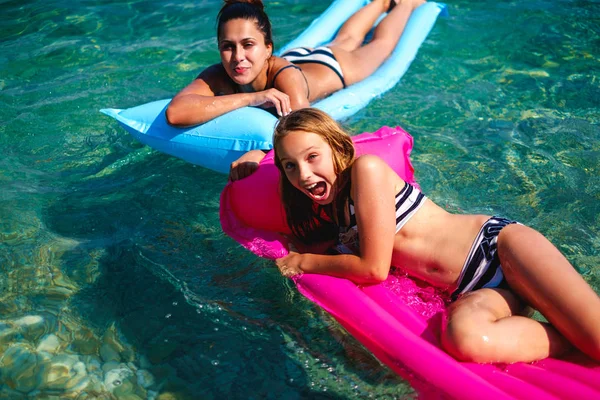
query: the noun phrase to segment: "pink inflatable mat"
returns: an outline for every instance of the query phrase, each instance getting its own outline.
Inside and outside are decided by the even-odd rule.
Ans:
[[[359,286],[347,280],[324,275],[304,274],[293,279],[299,291],[330,314],[381,361],[409,382],[417,391],[421,398],[494,399],[600,399],[600,365],[578,353],[564,360],[548,359],[532,364],[521,363],[506,365],[479,364],[458,362],[440,348],[439,335],[446,301],[440,293],[411,279],[400,271],[393,269],[386,281],[378,285]],[[224,232],[260,257],[274,259],[287,254],[285,235],[289,230],[278,194],[279,172],[273,163],[272,151],[261,163],[258,171],[248,178],[228,184],[221,195],[220,219]],[[413,142],[412,137],[400,128],[383,127],[373,134],[366,133],[353,137],[359,154],[375,154],[387,161],[404,180],[414,183],[413,169],[409,157]]]

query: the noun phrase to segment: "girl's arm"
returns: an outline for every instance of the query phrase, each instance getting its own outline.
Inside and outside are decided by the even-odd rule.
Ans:
[[[302,272],[324,274],[347,278],[357,283],[373,283],[380,282],[386,279],[390,269],[395,235],[395,202],[396,186],[402,182],[392,169],[382,160],[375,156],[367,155],[357,159],[352,169],[352,189],[351,193],[354,203],[360,243],[360,256],[344,254],[331,256],[325,255],[292,253],[275,261],[284,276],[292,276]]]
[[[227,75],[220,64],[215,64],[204,71],[191,83],[183,89],[173,98],[166,111],[166,117],[169,124],[182,127],[202,124],[226,113],[247,106],[274,106],[279,115],[284,115],[284,110],[290,110],[290,101],[288,95],[274,88],[259,92],[235,93]],[[216,96],[219,92],[226,94]]]

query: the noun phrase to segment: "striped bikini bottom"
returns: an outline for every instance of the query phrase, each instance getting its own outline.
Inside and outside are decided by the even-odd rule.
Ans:
[[[325,46],[321,46],[313,49],[302,47],[294,48],[287,51],[280,57],[296,65],[307,63],[313,63],[325,65],[336,73],[342,82],[344,89],[346,86],[342,70],[331,49]]]
[[[499,257],[497,253],[497,242],[500,231],[506,226],[518,222],[498,217],[492,217],[485,222],[479,232],[471,248],[460,275],[457,289],[452,293],[451,298],[454,301],[461,295],[468,292],[483,288],[507,288],[509,287],[501,268]]]

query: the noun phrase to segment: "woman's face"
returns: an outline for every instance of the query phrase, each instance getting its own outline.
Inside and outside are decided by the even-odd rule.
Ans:
[[[230,78],[237,84],[241,86],[246,85],[251,85],[267,66],[266,61],[270,58],[272,50],[272,45],[266,45],[263,33],[257,27],[255,21],[243,19],[234,19],[222,24],[219,41],[219,48],[222,64]]]
[[[310,132],[296,131],[288,134],[279,141],[277,149],[277,154],[287,178],[291,184],[318,204],[324,205],[332,202],[334,198],[334,186],[337,178],[332,158],[332,149],[320,135]]]

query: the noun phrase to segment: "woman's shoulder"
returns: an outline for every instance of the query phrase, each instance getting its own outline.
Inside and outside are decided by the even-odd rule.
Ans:
[[[300,67],[280,57],[276,56],[272,56],[269,61],[270,65],[269,70],[269,75],[268,79],[274,85],[277,78],[280,74],[285,73],[300,73],[301,70]]]
[[[218,63],[211,65],[202,70],[197,77],[198,78],[220,78],[224,76],[227,76],[225,69],[221,63]]]
[[[226,73],[225,69],[221,63],[217,63],[206,68],[196,77],[195,82],[199,82],[200,81],[207,85],[215,95],[221,95],[236,93],[236,86],[235,84]]]
[[[269,87],[279,90],[287,94],[295,107],[298,108],[309,107],[310,90],[308,86],[308,82],[301,69],[294,64],[280,57],[273,56],[270,61],[270,65],[268,77]]]
[[[283,68],[294,64],[287,60],[278,56],[273,55],[270,59],[271,67],[272,70],[276,72]]]

